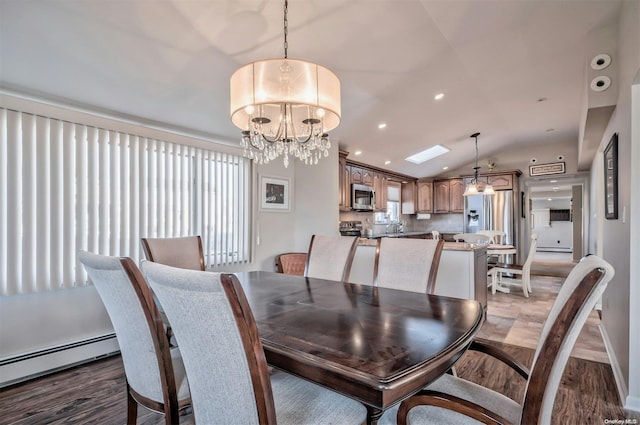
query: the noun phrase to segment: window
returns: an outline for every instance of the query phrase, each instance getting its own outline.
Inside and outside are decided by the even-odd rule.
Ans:
[[[248,160],[238,156],[30,114],[6,109],[0,109],[0,263],[1,295],[9,295],[85,285],[87,278],[82,267],[76,262],[77,250],[86,250],[106,255],[131,256],[137,263],[142,257],[140,238],[201,235],[207,266],[248,262],[250,254],[249,232],[250,166]]]

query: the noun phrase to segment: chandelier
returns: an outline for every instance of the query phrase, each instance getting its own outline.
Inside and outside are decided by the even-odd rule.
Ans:
[[[480,194],[487,195],[494,195],[495,193],[493,186],[489,184],[485,185],[484,189],[481,193],[479,190],[478,179],[478,171],[481,167],[478,166],[478,152],[477,139],[480,134],[478,131],[470,136],[471,138],[475,138],[475,158],[474,177],[472,181],[468,184],[462,196],[468,196]]]
[[[241,144],[245,156],[260,164],[265,164],[283,154],[285,167],[288,167],[290,156],[298,158],[306,164],[316,164],[322,156],[327,157],[331,146],[328,133],[339,125],[341,112],[340,99],[340,81],[332,71],[317,64],[288,58],[288,0],[284,1],[284,58],[257,61],[241,67],[232,75],[230,83],[230,111],[233,124],[242,130]]]

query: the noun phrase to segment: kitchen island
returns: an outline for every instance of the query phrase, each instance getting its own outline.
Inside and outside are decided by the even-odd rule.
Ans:
[[[487,297],[487,261],[486,257],[487,245],[449,242],[445,242],[440,261],[436,283],[435,294],[458,298],[478,300],[486,311]],[[377,238],[361,238],[360,243],[356,251],[349,280],[349,282],[373,285],[373,272]]]

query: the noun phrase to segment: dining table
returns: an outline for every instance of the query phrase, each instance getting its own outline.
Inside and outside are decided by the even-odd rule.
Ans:
[[[425,294],[364,285],[263,271],[235,273],[242,285],[255,319],[267,362],[272,366],[330,389],[363,403],[368,411],[367,422],[375,425],[384,411],[420,390],[449,370],[468,348],[484,321],[484,310],[477,301]]]

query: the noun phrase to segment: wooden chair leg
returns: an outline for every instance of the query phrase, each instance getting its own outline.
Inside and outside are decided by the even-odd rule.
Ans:
[[[127,386],[127,425],[135,425],[137,422],[137,410],[138,404],[131,394]]]

